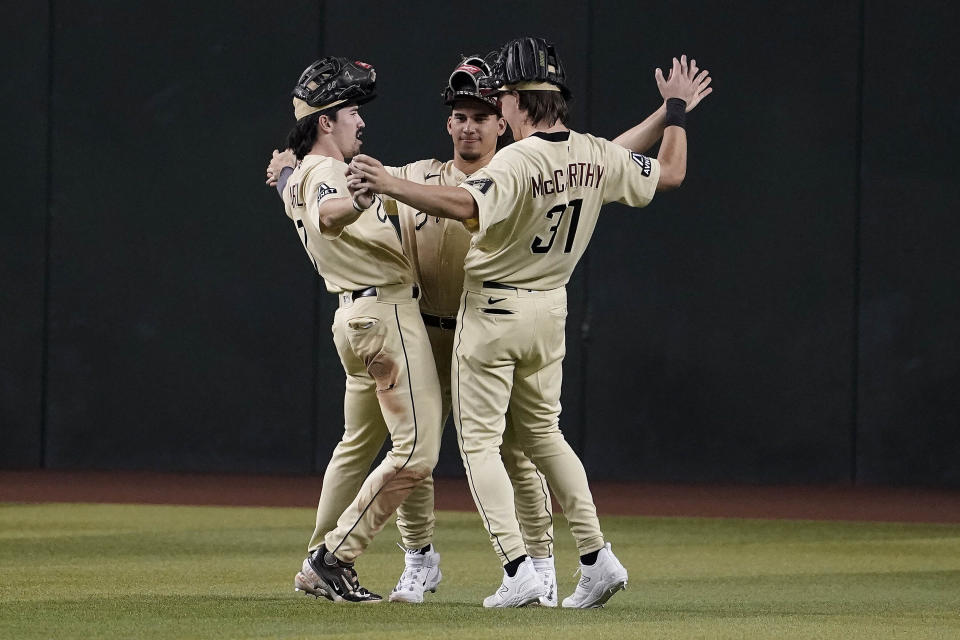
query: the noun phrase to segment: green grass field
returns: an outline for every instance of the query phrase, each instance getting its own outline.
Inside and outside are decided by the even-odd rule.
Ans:
[[[479,602],[499,585],[500,570],[475,513],[440,512],[436,540],[445,579],[425,605],[344,605],[306,597],[293,591],[292,579],[301,562],[315,514],[308,509],[59,504],[30,505],[0,504],[0,638],[195,638],[206,639],[347,637],[352,638],[502,638],[506,640],[565,638],[905,638],[960,638],[960,526],[952,525],[613,517],[603,518],[604,532],[630,573],[629,587],[601,610],[574,611],[533,608],[486,612]],[[403,568],[395,529],[387,527],[357,565],[363,585],[386,596]],[[576,556],[565,522],[557,518],[557,563],[561,598],[575,586]]]

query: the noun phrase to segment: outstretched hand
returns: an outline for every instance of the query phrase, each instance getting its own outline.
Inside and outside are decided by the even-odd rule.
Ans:
[[[662,97],[665,101],[671,98],[678,98],[684,100],[686,104],[686,111],[691,111],[705,97],[711,93],[709,72],[705,70],[698,71],[694,59],[688,64],[686,55],[682,55],[680,59],[674,58],[672,66],[666,79],[659,67],[655,71],[655,78]]]
[[[693,79],[696,86],[696,92],[692,101],[688,101],[686,107],[687,114],[694,109],[704,98],[713,91],[709,86],[712,80],[707,69],[699,70],[694,59],[690,59],[689,74]]]
[[[292,149],[287,149],[281,152],[275,148],[272,153],[272,157],[266,168],[266,183],[268,186],[275,187],[279,179],[281,172],[284,167],[290,167],[292,168],[296,166],[296,158]]]
[[[392,177],[386,170],[380,161],[370,156],[361,154],[354,157],[348,167],[347,177],[356,179],[354,183],[361,187],[365,187],[376,193],[382,193],[387,189]]]

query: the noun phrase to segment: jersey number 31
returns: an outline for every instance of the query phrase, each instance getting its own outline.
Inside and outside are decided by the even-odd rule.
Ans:
[[[548,253],[552,247],[566,210],[571,207],[573,208],[568,228],[563,253],[571,253],[580,218],[582,199],[576,199],[564,204],[558,204],[545,213],[547,219],[555,223],[548,228],[549,237],[546,241],[538,235],[534,237],[531,247],[531,251],[536,254]]]

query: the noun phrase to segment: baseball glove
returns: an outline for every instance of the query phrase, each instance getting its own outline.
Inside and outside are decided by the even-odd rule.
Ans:
[[[316,61],[304,70],[292,92],[293,96],[303,101],[311,107],[322,107],[337,101],[347,101],[359,104],[363,104],[375,98],[375,87],[376,73],[374,68],[365,62],[348,60],[347,58],[328,56]]]
[[[490,91],[482,90],[480,85],[484,78],[490,74],[490,69],[485,60],[477,55],[465,56],[448,78],[448,84],[442,92],[442,96],[446,105],[452,106],[456,100],[465,99],[476,99],[497,109],[497,101]]]
[[[572,98],[572,94],[566,85],[565,72],[562,62],[553,44],[540,37],[525,37],[512,40],[503,46],[499,51],[488,54],[487,60],[491,65],[490,79],[483,83],[486,89],[502,89],[522,83],[546,82],[559,87],[564,98],[568,100]]]

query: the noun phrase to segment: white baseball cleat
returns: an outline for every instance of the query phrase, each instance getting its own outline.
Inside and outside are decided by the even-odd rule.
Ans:
[[[482,605],[487,608],[500,608],[521,607],[538,602],[540,597],[546,594],[542,578],[538,575],[532,560],[528,557],[520,564],[514,577],[508,576],[505,570],[502,584],[497,592],[485,598]]]
[[[556,607],[558,603],[556,574],[553,555],[546,558],[532,558],[535,570],[540,577],[545,590],[545,595],[541,595],[539,599],[539,605],[546,607]]]
[[[405,553],[405,569],[389,598],[390,602],[422,603],[425,591],[434,592],[443,576],[439,567],[440,555],[431,544],[429,550],[422,553],[417,550],[404,549]]]
[[[628,576],[627,571],[612,552],[610,542],[606,544],[599,552],[596,562],[592,565],[580,565],[581,578],[573,594],[563,600],[562,604],[563,608],[594,608],[601,607],[618,591],[626,588]]]

